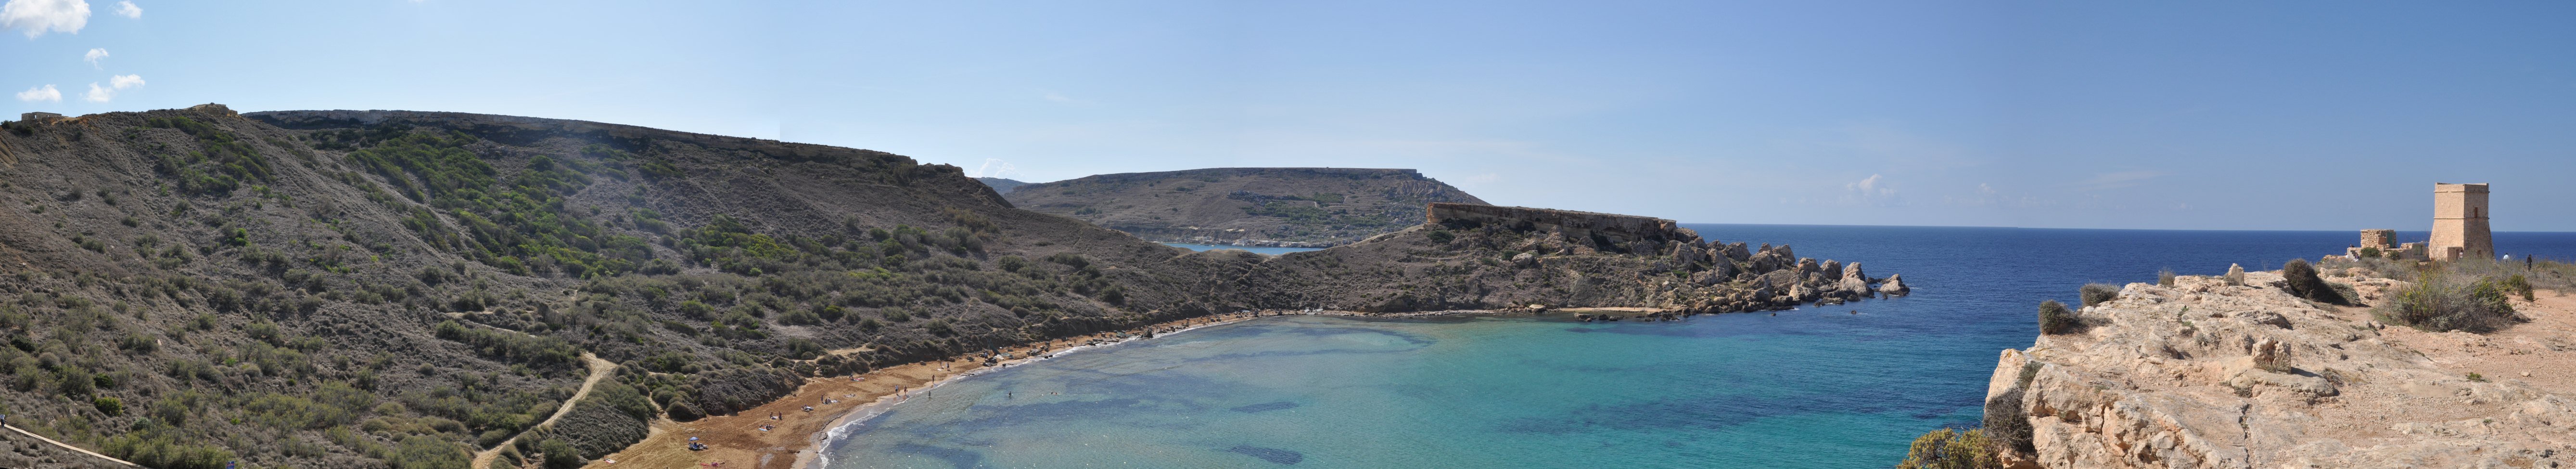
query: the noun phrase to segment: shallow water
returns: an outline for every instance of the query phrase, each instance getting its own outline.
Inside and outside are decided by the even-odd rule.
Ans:
[[[1886,467],[1902,457],[1909,439],[1933,428],[1973,425],[1998,350],[2028,345],[2035,332],[2031,311],[2041,299],[2071,300],[2080,283],[2150,281],[2161,267],[2187,274],[2219,274],[2233,261],[2254,269],[2274,268],[2287,259],[2340,252],[2356,235],[2346,232],[2245,232],[1725,225],[1689,225],[1711,239],[1791,242],[1800,256],[1862,259],[1871,275],[1901,273],[1919,292],[1913,297],[1783,312],[1702,316],[1671,323],[1574,323],[1557,316],[1372,319],[1312,316],[1264,318],[1083,352],[953,382],[857,428],[827,450],[833,468],[1056,467]],[[2499,250],[2576,259],[2576,233],[2498,233]]]

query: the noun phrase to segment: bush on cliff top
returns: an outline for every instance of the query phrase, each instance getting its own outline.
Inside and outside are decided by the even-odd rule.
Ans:
[[[2103,283],[2090,283],[2079,288],[2082,305],[2086,307],[2090,307],[2116,298],[2120,290],[2119,286]]]
[[[2003,467],[1992,450],[1993,444],[1989,439],[1985,430],[1975,429],[1960,431],[1945,428],[1933,431],[1915,439],[1905,460],[1895,466],[1899,469],[1978,469]]]
[[[2038,313],[2040,329],[2043,334],[2060,334],[2073,332],[2080,324],[2075,313],[2062,303],[2055,300],[2046,300],[2040,304]]]
[[[2320,278],[2317,269],[2302,259],[2292,259],[2283,266],[2282,273],[2286,280],[2288,292],[2295,296],[2317,302],[2337,305],[2348,304],[2348,300],[2337,290]]]
[[[2528,320],[2513,309],[2508,300],[2514,289],[2503,281],[2490,278],[2454,275],[2435,270],[2423,273],[2413,285],[2394,291],[2374,312],[2382,321],[2434,332],[2454,330],[2481,333]]]

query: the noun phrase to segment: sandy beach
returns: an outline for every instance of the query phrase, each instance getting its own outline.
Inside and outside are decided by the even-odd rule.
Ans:
[[[1124,331],[1107,332],[1005,348],[1015,358],[987,367],[979,357],[961,356],[939,361],[895,365],[855,376],[812,378],[789,396],[737,414],[713,416],[690,422],[655,420],[646,440],[585,466],[591,468],[723,468],[806,469],[816,458],[818,449],[830,430],[881,413],[904,399],[925,391],[934,393],[940,383],[994,369],[1008,367],[1091,346],[1141,339],[1148,330],[1157,335],[1283,313],[1278,311],[1228,314],[1167,322]],[[708,448],[704,450],[688,450],[692,436]],[[1042,345],[1045,351],[1032,355]]]

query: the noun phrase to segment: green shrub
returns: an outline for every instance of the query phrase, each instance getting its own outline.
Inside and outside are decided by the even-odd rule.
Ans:
[[[2428,270],[2418,278],[2415,284],[2392,292],[2373,313],[2384,322],[2435,332],[2454,330],[2473,332],[2486,332],[2527,320],[2511,307],[2508,296],[2512,289],[2503,282],[2489,278],[2463,278],[2467,276]]]
[[[694,421],[705,417],[706,416],[693,405],[684,401],[677,401],[666,407],[667,412],[670,418],[675,421],[684,422]]]
[[[111,417],[120,416],[124,413],[125,407],[118,398],[101,396],[93,399],[93,406],[100,412]]]
[[[2176,284],[2176,273],[2170,269],[2163,269],[2158,274],[2158,285],[2164,287],[2174,287]]]
[[[2120,291],[2118,286],[2102,283],[2089,283],[2079,288],[2080,300],[2083,307],[2090,307],[2115,299]]]
[[[2070,310],[2067,306],[2055,300],[2045,300],[2040,305],[2038,311],[2040,329],[2043,334],[2060,334],[2073,332],[2080,324],[2074,311]]]
[[[2338,291],[2324,281],[2313,266],[2302,259],[2292,259],[2283,265],[2282,274],[2285,278],[2288,292],[2295,296],[2315,302],[2340,305],[2349,303],[2347,299]]]
[[[1959,431],[1946,428],[1930,432],[1914,440],[1905,459],[1895,466],[1900,469],[1982,469],[2003,467],[1993,451],[1993,445],[1984,429],[1974,429]]]
[[[2035,452],[2035,446],[2032,440],[2034,428],[2029,422],[2022,402],[2025,395],[2026,385],[2013,388],[1986,401],[1982,418],[1985,434],[1998,449],[2009,448],[2025,453]]]
[[[471,462],[471,455],[461,446],[432,436],[415,435],[403,439],[390,457],[386,461],[392,469],[465,469]]]
[[[2379,258],[2384,257],[2381,249],[2374,247],[2364,247],[2359,252],[2359,257],[2366,258]]]
[[[539,452],[543,454],[544,466],[548,469],[569,469],[578,468],[587,463],[581,452],[570,443],[563,440],[550,438],[545,440],[538,445]]]
[[[2534,288],[2525,275],[2521,274],[2514,274],[2504,280],[2503,284],[2509,291],[2517,293],[2526,301],[2536,301],[2534,292]]]

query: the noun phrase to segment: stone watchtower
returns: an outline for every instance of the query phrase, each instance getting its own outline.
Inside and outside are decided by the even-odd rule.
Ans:
[[[2495,255],[2489,222],[2489,192],[2488,183],[2460,184],[2437,183],[2435,193],[2435,218],[2431,233],[2429,255],[2434,260],[2447,261],[2469,258],[2493,259]]]

